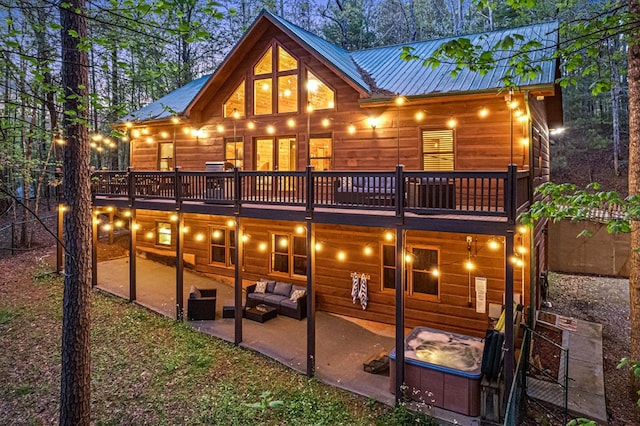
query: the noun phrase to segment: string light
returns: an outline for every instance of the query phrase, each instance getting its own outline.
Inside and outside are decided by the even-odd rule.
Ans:
[[[516,251],[520,254],[524,255],[527,251],[525,247],[523,246],[518,246]]]
[[[275,127],[272,125],[268,125],[266,128],[266,132],[269,134],[274,134],[275,132]]]
[[[450,118],[447,122],[447,126],[452,129],[456,127],[457,123],[457,122],[454,118]]]
[[[321,243],[317,243],[316,242],[315,247],[316,252],[320,252],[322,249],[322,245]]]
[[[494,251],[499,249],[500,248],[500,244],[499,243],[495,237],[493,237],[489,239],[487,244],[488,244],[489,249],[494,250]]]
[[[424,120],[425,116],[425,113],[422,111],[417,111],[415,114],[415,119],[416,121],[420,121]]]
[[[296,226],[295,230],[297,234],[303,234],[305,232],[305,228],[301,225],[297,225],[299,226]]]
[[[154,237],[154,233],[151,231],[150,231],[145,234],[145,238],[150,240],[151,239]]]
[[[373,254],[373,249],[369,246],[365,246],[363,251],[366,256],[369,256]]]
[[[234,227],[235,225],[235,221],[233,219],[229,219],[226,223],[228,227]]]
[[[394,240],[394,236],[392,232],[388,231],[384,233],[384,239],[387,241],[392,241]]]
[[[475,267],[475,266],[471,260],[467,260],[466,262],[465,260],[465,268],[470,271],[474,269]]]
[[[293,118],[289,118],[287,121],[287,126],[290,128],[294,128],[296,124],[295,120]]]
[[[105,231],[110,231],[112,228],[110,224],[106,224],[102,226],[102,229]]]
[[[178,124],[180,121],[180,119],[176,116],[174,116],[176,115],[172,116],[171,121],[173,124]]]
[[[116,228],[121,228],[125,225],[124,224],[122,220],[119,220],[114,223],[114,224]]]
[[[204,241],[205,237],[204,234],[200,233],[199,233],[194,236],[195,241],[200,242]]]
[[[324,128],[329,127],[330,123],[330,120],[328,118],[324,118],[321,123]]]
[[[125,127],[128,129],[130,129],[133,125],[134,124],[130,121],[126,121],[125,123]]]
[[[256,127],[255,123],[251,121],[250,120],[247,124],[247,128],[251,130],[254,130]]]
[[[136,129],[132,131],[132,135],[135,139],[136,138],[140,137],[141,134],[139,130],[137,129]]]
[[[486,107],[482,107],[478,112],[478,116],[481,118],[485,118],[489,115],[489,111]]]
[[[525,226],[519,226],[518,228],[518,232],[521,234],[526,234],[527,232],[527,227]]]
[[[143,128],[142,130],[142,134],[144,135],[148,135],[150,132],[148,128]]]
[[[434,277],[438,277],[440,274],[439,270],[437,268],[433,268],[435,269],[432,269],[431,273]]]
[[[218,230],[214,230],[212,234],[213,238],[216,240],[220,239],[220,238],[222,235],[221,231]]]
[[[140,225],[136,223],[135,222],[132,226],[133,231],[134,230],[138,230],[140,229]]]
[[[245,243],[249,241],[250,236],[247,234],[243,234],[241,239],[243,243]]]
[[[163,139],[167,139],[169,137],[169,133],[165,131],[162,131],[160,134],[160,135]]]
[[[285,238],[280,238],[278,243],[282,248],[286,248],[288,245],[288,240]]]
[[[225,129],[223,125],[222,124],[218,124],[216,127],[217,132],[219,133],[223,133]]]
[[[170,216],[170,221],[175,222],[178,220],[178,216],[177,214],[173,214],[171,215]]]
[[[261,242],[258,247],[261,252],[263,252],[267,250],[267,243],[263,242]]]
[[[348,133],[352,135],[356,133],[356,127],[352,124],[351,123],[348,127]]]
[[[340,261],[345,261],[347,256],[346,257],[346,253],[343,251],[339,251],[336,256],[336,258]]]

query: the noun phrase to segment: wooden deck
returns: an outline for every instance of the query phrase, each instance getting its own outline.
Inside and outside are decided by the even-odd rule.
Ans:
[[[514,223],[517,213],[529,205],[529,174],[511,167],[505,172],[404,172],[400,166],[395,172],[313,172],[310,168],[305,172],[243,172],[236,170],[232,173],[208,172],[100,172],[93,176],[93,205],[161,211],[179,211],[189,213],[298,221],[310,220],[315,223],[321,223],[387,227],[402,225],[405,229],[426,230],[447,230],[457,232],[504,232],[507,225]]]

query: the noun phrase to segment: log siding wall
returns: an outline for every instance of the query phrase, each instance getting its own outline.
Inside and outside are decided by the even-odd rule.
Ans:
[[[469,288],[469,274],[464,265],[468,254],[465,234],[407,231],[406,247],[429,247],[439,250],[440,293],[437,302],[418,295],[406,295],[405,319],[407,328],[422,325],[482,337],[488,325],[488,313],[480,314],[475,311],[475,277],[487,277],[487,303],[502,304],[504,287],[504,253],[502,248],[497,251],[489,250],[487,243],[491,235],[473,235],[472,260],[476,266],[471,275],[471,288]],[[348,226],[319,225],[314,225],[316,240],[322,247],[317,251],[314,279],[318,310],[390,324],[394,324],[394,291],[381,289],[381,243],[394,244],[384,240],[385,229]],[[249,281],[266,278],[306,285],[306,277],[290,276],[270,272],[270,249],[260,251],[260,242],[270,247],[270,234],[277,233],[296,235],[296,226],[302,223],[241,219],[242,226],[249,239],[245,244],[243,279]],[[231,284],[235,269],[210,263],[210,230],[212,226],[232,229],[226,224],[231,217],[185,214],[184,224],[189,230],[184,239],[185,256],[195,257],[195,271],[215,275]],[[157,221],[170,221],[170,213],[137,210],[137,220],[141,227],[138,233],[137,248],[141,251],[163,251],[168,258],[175,258],[175,232],[172,247],[156,246],[153,239],[146,238],[145,234],[154,228]],[[365,273],[369,275],[369,306],[363,311],[359,303],[353,305],[351,297],[351,272]],[[514,286],[517,293],[521,287],[520,274],[516,274]],[[346,252],[346,260],[342,262],[335,257],[338,251]],[[202,232],[207,238],[199,243],[194,236]],[[365,245],[374,249],[371,255],[364,254]],[[472,305],[467,304],[470,289]]]

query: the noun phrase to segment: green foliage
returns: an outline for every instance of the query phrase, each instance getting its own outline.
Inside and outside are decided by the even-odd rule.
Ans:
[[[9,324],[12,320],[12,319],[18,315],[18,313],[16,310],[9,307],[1,307],[0,310],[0,325],[4,325]]]
[[[632,360],[625,357],[621,360],[617,366],[618,369],[627,368],[637,377],[640,378],[640,361],[636,360]],[[637,401],[637,405],[640,409],[640,397]],[[636,393],[640,396],[640,389]]]
[[[586,220],[593,217],[595,210],[600,210],[607,213],[604,218],[607,223],[607,231],[611,233],[618,232],[630,232],[630,221],[638,216],[634,215],[640,210],[639,197],[622,198],[616,191],[599,191],[600,187],[598,183],[589,184],[585,189],[579,189],[573,184],[558,184],[551,182],[547,182],[536,188],[535,193],[541,195],[541,200],[533,203],[528,211],[521,214],[519,219],[523,224],[532,225],[534,221],[543,218],[551,219],[557,222],[563,219],[569,219],[575,222]],[[579,236],[585,236],[589,233],[583,231]]]
[[[435,426],[439,424],[431,417],[417,411],[412,410],[406,403],[402,403],[395,406],[392,412],[381,417],[377,420],[376,424],[380,426],[393,426],[416,425],[420,425]]]
[[[587,426],[598,426],[597,422],[591,420],[586,418],[575,418],[568,422],[567,425],[568,426],[586,425]]]
[[[249,408],[258,410],[263,416],[268,409],[276,409],[283,406],[284,402],[280,400],[272,399],[270,391],[265,391],[260,394],[260,400],[256,402],[252,403],[246,403],[243,405]]]

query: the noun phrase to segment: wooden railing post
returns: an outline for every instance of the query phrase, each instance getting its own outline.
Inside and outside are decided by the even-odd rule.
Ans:
[[[174,195],[177,206],[180,206],[182,201],[182,196],[181,191],[182,187],[181,182],[181,177],[179,172],[180,166],[175,166],[174,179]]]
[[[404,215],[404,182],[403,165],[396,165],[395,186],[395,197],[396,213],[396,217],[402,219]]]
[[[517,166],[514,164],[509,164],[508,168],[507,177],[505,188],[505,208],[507,215],[508,223],[513,224],[515,223],[517,196]]]
[[[134,177],[133,168],[128,166],[127,171],[127,175],[128,193],[130,206],[133,206],[133,204],[135,197],[135,181]]]
[[[234,209],[237,215],[240,213],[241,199],[242,190],[241,189],[241,181],[238,167],[234,167],[233,171],[234,175],[234,195],[233,193],[234,199]]]
[[[306,209],[307,217],[311,218],[313,212],[314,196],[314,185],[312,173],[313,171],[313,166],[307,164],[306,169],[306,184],[305,188],[306,192]]]

